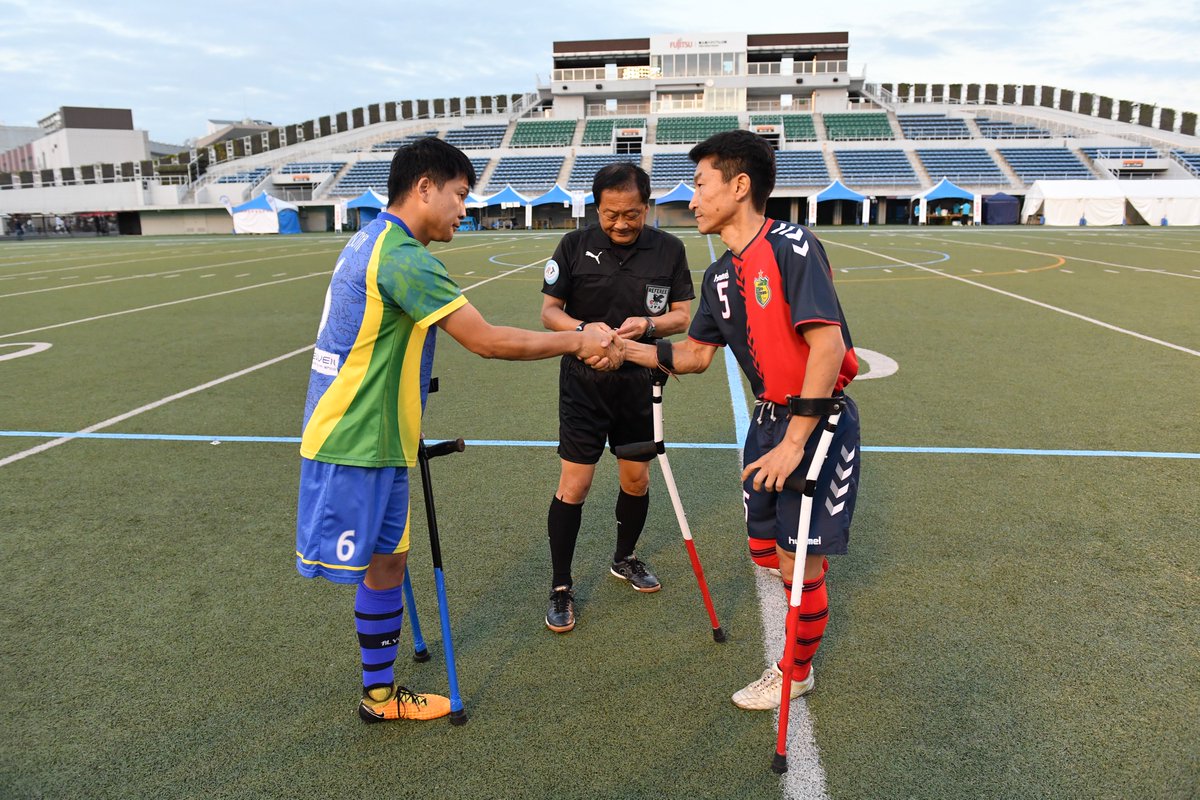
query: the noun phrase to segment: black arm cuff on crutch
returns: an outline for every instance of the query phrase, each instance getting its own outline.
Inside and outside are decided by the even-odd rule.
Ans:
[[[669,373],[674,373],[673,352],[673,345],[671,341],[666,339],[658,339],[655,343],[659,368]]]
[[[807,398],[792,396],[787,396],[787,406],[790,413],[795,416],[823,417],[842,411],[844,407],[844,395],[838,395],[833,397],[817,398]]]

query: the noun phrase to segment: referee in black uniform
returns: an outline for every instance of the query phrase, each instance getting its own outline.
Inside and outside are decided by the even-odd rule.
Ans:
[[[644,341],[685,331],[690,321],[690,301],[695,297],[683,243],[672,235],[646,225],[651,183],[644,169],[623,161],[603,168],[594,176],[592,190],[600,222],[565,234],[544,271],[542,322],[550,330],[567,331],[599,326],[627,339]],[[585,501],[607,438],[610,447],[653,439],[650,370],[629,363],[612,372],[596,372],[570,355],[560,365],[560,480],[547,517],[553,576],[546,626],[562,634],[575,626],[571,565]],[[616,504],[617,538],[611,573],[641,592],[656,592],[661,583],[633,551],[647,519],[650,454],[638,460],[618,459],[620,490]]]

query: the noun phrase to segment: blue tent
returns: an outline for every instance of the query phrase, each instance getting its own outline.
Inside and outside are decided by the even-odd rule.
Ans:
[[[927,201],[931,201],[943,199],[961,199],[974,200],[974,195],[972,192],[965,190],[951,182],[948,178],[944,177],[936,185],[927,191],[914,197],[914,199],[923,199]]]
[[[515,191],[511,186],[506,184],[504,189],[484,199],[488,206],[502,204],[514,204],[525,206],[530,205],[530,199],[524,196]]]
[[[831,184],[817,194],[815,198],[816,202],[822,202],[830,200],[847,200],[860,203],[865,199],[865,195],[860,194],[850,189],[844,185],[838,180],[834,180]]]
[[[1019,220],[1020,203],[1016,197],[1003,193],[998,193],[983,198],[982,207],[983,223],[989,225],[1008,225],[1017,224]]]
[[[529,201],[529,205],[536,206],[553,203],[572,204],[574,197],[559,185],[555,184],[553,188],[544,194]]]
[[[271,196],[264,192],[246,203],[229,209],[234,221],[234,233],[260,233],[297,234],[301,233],[298,216],[298,206]]]
[[[690,202],[694,194],[694,189],[681,180],[672,190],[655,201],[658,204],[674,202]]]
[[[387,198],[372,189],[368,189],[361,195],[349,201],[346,205],[347,209],[359,208],[359,221],[360,227],[365,225],[374,220],[387,204]]]

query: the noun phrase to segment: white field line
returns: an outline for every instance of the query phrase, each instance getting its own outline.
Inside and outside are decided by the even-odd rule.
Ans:
[[[0,339],[13,337],[119,316],[217,297],[313,277],[330,274],[331,270],[327,270],[299,276],[272,281],[186,298],[98,315],[94,316],[10,333],[0,334]]]
[[[791,702],[786,748],[789,769],[780,780],[784,800],[828,800],[825,772],[821,763],[812,719],[806,701],[803,697]],[[765,570],[753,567],[756,574],[756,589],[760,607],[764,660],[764,668],[775,660],[774,652],[782,653],[782,646],[785,641],[787,604],[780,581]],[[726,347],[724,353],[726,372],[737,441],[742,443],[749,425],[749,411],[746,406],[740,370],[730,348]],[[764,741],[762,768],[766,769],[769,762],[768,743]],[[711,259],[715,262],[717,257],[710,235],[706,237]],[[738,449],[738,469],[743,468],[742,451]],[[779,722],[779,713],[777,708],[773,713],[777,731]]]
[[[82,429],[76,433],[90,433],[106,428],[133,417],[176,400],[199,392],[280,362],[312,349],[313,345],[304,347],[191,388],[157,400]],[[73,437],[61,437],[0,459],[0,467],[68,442]]]
[[[77,288],[85,288],[122,281],[169,276],[174,276],[196,271],[287,258],[320,255],[326,251],[309,251],[307,252],[294,252],[243,260],[185,268],[168,269],[158,272],[110,278],[106,280],[97,279],[81,283],[8,293],[0,295],[0,299],[45,292]]]
[[[957,244],[1009,251],[1058,258],[1067,258],[1078,262],[1095,264],[1108,267],[1117,267],[1129,270],[1192,279],[1196,279],[1196,276],[1173,272],[1161,269],[1153,269],[1103,261],[1058,253],[1049,253],[1040,251],[1017,248],[1001,245],[978,242],[936,239],[932,240],[946,244]]]
[[[150,410],[275,364],[311,350],[316,344],[311,344],[282,355],[147,404],[77,431],[76,433],[90,433],[106,428]],[[74,437],[64,436],[0,459],[0,467],[2,467],[70,441]],[[539,260],[464,288],[464,292],[547,260]],[[327,271],[303,276],[230,291],[242,291],[313,276],[331,274]],[[192,298],[140,309],[135,309],[102,316],[111,316],[205,298]],[[0,337],[13,336],[34,331],[24,331],[13,334],[7,334]],[[206,297],[213,297],[232,292],[220,292]]]
[[[192,257],[204,254],[191,252],[185,253],[165,252],[140,258],[131,258],[56,268],[50,268],[6,275],[0,275],[0,280],[4,280],[26,276],[40,275],[73,270],[83,270],[106,266],[123,265],[159,260],[178,258],[182,256]],[[229,251],[219,254],[223,257],[232,254],[255,252],[262,253],[266,248],[248,248],[239,250]],[[289,250],[294,253],[296,244],[308,244],[308,242],[296,242]],[[38,263],[36,262],[20,262],[24,263]]]
[[[1134,331],[1116,326],[1088,316],[965,278],[903,260],[898,258],[845,243],[829,237],[821,237],[823,241],[885,259],[940,276],[993,292],[1093,324],[1103,328],[1199,357],[1200,351],[1195,350],[1162,340]]]

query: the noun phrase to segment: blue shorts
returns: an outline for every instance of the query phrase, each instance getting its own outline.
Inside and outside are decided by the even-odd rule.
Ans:
[[[846,403],[823,466],[818,474],[810,517],[807,546],[808,554],[844,554],[848,552],[849,532],[858,489],[860,468],[860,433],[858,409],[852,399],[845,397]],[[775,539],[778,545],[789,552],[796,552],[802,493],[786,489],[781,492],[757,491],[753,488],[753,474],[744,481],[743,490],[748,535],[753,538]],[[755,407],[744,446],[743,463],[749,464],[761,457],[783,439],[790,419],[784,407],[764,403]],[[824,424],[823,418],[806,443],[804,459],[793,474],[803,484]]]
[[[297,521],[296,566],[301,576],[322,577],[337,583],[357,584],[364,580],[368,564],[375,553],[394,554],[407,552],[409,548],[409,490],[408,469],[404,467],[367,468],[327,463],[302,458]]]

